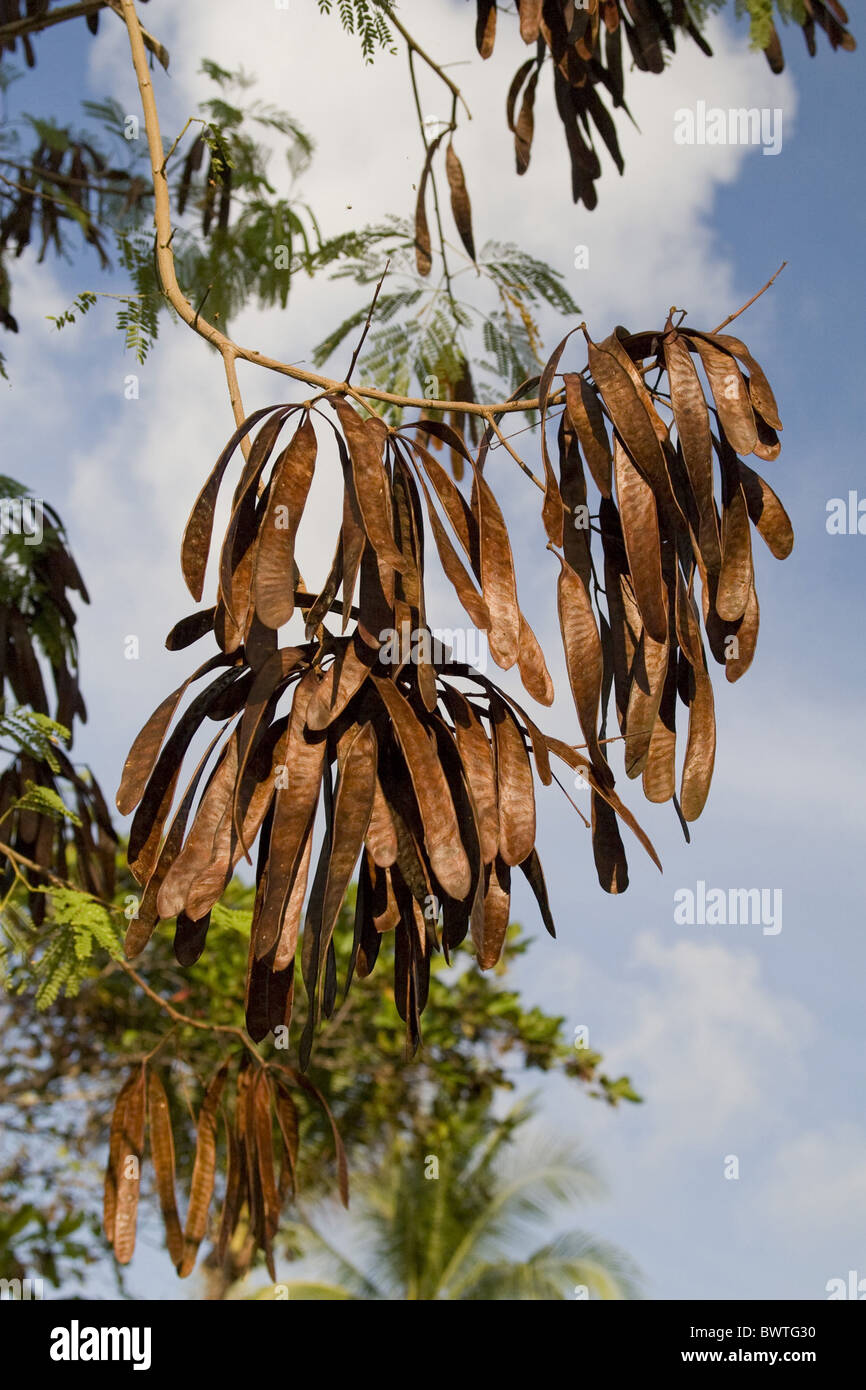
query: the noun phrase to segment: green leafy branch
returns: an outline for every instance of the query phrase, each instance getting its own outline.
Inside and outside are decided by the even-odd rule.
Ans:
[[[21,706],[7,713],[0,702],[0,740],[7,740],[15,746],[12,750],[6,749],[1,751],[24,752],[37,761],[45,761],[53,773],[59,773],[60,766],[54,750],[58,744],[69,744],[71,731],[46,715]]]
[[[324,244],[315,263],[334,265],[331,279],[348,278],[365,287],[379,282],[387,259],[393,267],[389,279],[394,288],[378,297],[375,325],[360,369],[385,390],[408,396],[414,380],[423,395],[440,398],[492,400],[538,372],[542,362],[538,311],[545,307],[566,316],[580,313],[559,273],[514,245],[487,242],[475,263],[466,262],[465,272],[476,272],[494,299],[486,307],[455,298],[443,274],[436,284],[418,274],[413,258],[414,239],[407,222],[394,218],[384,224]],[[366,320],[366,304],[347,317],[314,347],[313,362],[320,368]],[[487,378],[477,391],[470,375],[469,361],[478,360],[478,339],[487,355],[474,368]],[[460,269],[450,277],[452,286],[465,271]]]
[[[343,29],[350,34],[359,36],[364,63],[372,64],[377,50],[385,51],[395,56],[397,51],[392,34],[385,17],[391,13],[390,4],[380,3],[376,4],[374,0],[338,0],[338,12]],[[320,13],[330,15],[333,9],[333,0],[317,0]]]
[[[34,1006],[40,1013],[51,1007],[62,993],[67,999],[77,996],[82,984],[102,963],[93,960],[99,950],[118,960],[121,954],[120,934],[112,922],[108,908],[86,892],[69,887],[53,886],[46,890],[51,914],[36,942],[24,943],[21,934],[4,922],[9,944],[0,946],[0,956],[7,960],[11,949],[16,948],[16,960],[9,974],[9,991],[19,995],[34,989]],[[27,948],[22,954],[21,947],[26,944]]]
[[[28,779],[25,783],[24,794],[13,800],[6,813],[7,815],[15,811],[26,811],[41,815],[47,815],[56,820],[65,819],[78,826],[82,825],[80,817],[66,806],[60,795],[54,788],[40,785]]]

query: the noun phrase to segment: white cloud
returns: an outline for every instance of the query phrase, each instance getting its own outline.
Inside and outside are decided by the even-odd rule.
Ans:
[[[637,984],[626,992],[630,1023],[605,1055],[614,1075],[624,1070],[639,1078],[639,1087],[649,1103],[647,1113],[652,1128],[648,1141],[653,1151],[739,1142],[782,1107],[796,1079],[802,1049],[813,1025],[808,1011],[796,1001],[785,998],[765,984],[758,956],[715,943],[679,941],[667,945],[658,932],[642,932],[634,942],[629,966],[639,974]]]
[[[866,1133],[855,1124],[837,1124],[821,1131],[809,1130],[799,1135],[779,1150],[768,1173],[761,1204],[767,1220],[793,1243],[809,1240],[832,1241],[837,1248],[847,1248],[852,1261],[860,1261],[860,1277],[866,1277]],[[844,1277],[848,1267],[834,1272]]]

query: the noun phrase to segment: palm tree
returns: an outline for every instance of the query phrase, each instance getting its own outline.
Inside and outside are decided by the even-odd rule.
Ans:
[[[515,1153],[515,1133],[532,1113],[525,1104],[499,1120],[461,1117],[451,1122],[440,1143],[396,1142],[386,1163],[354,1184],[353,1213],[335,1239],[345,1246],[348,1237],[357,1253],[351,1259],[308,1218],[292,1237],[307,1236],[301,1244],[315,1274],[259,1291],[258,1298],[382,1301],[429,1300],[562,1300],[572,1298],[622,1299],[637,1296],[638,1277],[630,1261],[618,1249],[575,1230],[560,1234],[524,1255],[532,1226],[552,1221],[564,1206],[598,1193],[600,1185],[584,1155],[568,1149],[553,1150],[534,1141],[531,1152]]]

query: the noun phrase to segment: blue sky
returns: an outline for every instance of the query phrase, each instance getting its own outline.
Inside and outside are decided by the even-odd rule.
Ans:
[[[688,308],[691,323],[708,329],[747,299],[785,259],[789,268],[736,327],[770,375],[785,426],[780,460],[760,467],[790,510],[797,538],[793,555],[781,565],[756,541],[761,632],[755,665],[736,687],[717,686],[718,756],[710,803],[685,846],[670,808],[649,807],[622,776],[623,794],[657,844],[664,876],[629,846],[632,885],[620,900],[598,890],[587,832],[554,789],[540,797],[539,843],[560,935],[550,943],[518,887],[513,912],[538,938],[519,974],[527,998],[589,1029],[614,1074],[628,1071],[646,1103],[613,1113],[554,1082],[544,1091],[543,1129],[576,1137],[596,1155],[610,1194],[574,1219],[626,1248],[643,1268],[650,1297],[824,1298],[827,1280],[866,1270],[866,1148],[862,1056],[863,907],[858,875],[863,849],[861,696],[864,670],[860,607],[866,536],[827,534],[827,500],[865,489],[863,364],[862,52],[808,55],[798,32],[782,33],[789,67],[780,79],[744,47],[744,25],[714,24],[715,62],[684,50],[663,79],[632,73],[628,97],[641,131],[623,130],[626,177],[608,167],[595,214],[574,210],[568,193],[567,162],[549,91],[540,91],[533,165],[523,181],[514,178],[503,93],[525,50],[504,25],[492,62],[470,59],[474,8],[457,2],[405,9],[422,42],[455,67],[475,118],[456,138],[472,195],[478,239],[513,240],[563,271],[596,339],[621,322],[634,329],[662,325],[671,303]],[[0,387],[6,422],[4,468],[62,511],[94,602],[80,620],[84,685],[91,716],[76,748],[112,793],[130,740],[154,705],[186,675],[187,658],[162,651],[164,632],[193,607],[179,580],[178,541],[193,497],[232,426],[219,361],[183,327],[167,327],[143,369],[124,356],[109,306],[59,335],[44,321],[84,288],[116,288],[89,263],[37,272],[25,257],[16,278],[20,337],[3,339],[12,385]],[[328,231],[412,207],[421,159],[402,57],[362,68],[356,46],[306,0],[304,44],[291,37],[288,17],[261,1],[243,29],[229,0],[152,1],[144,19],[172,50],[172,77],[155,79],[165,135],[177,133],[205,89],[195,70],[203,55],[257,74],[261,98],[286,106],[318,139],[318,156],[301,186]],[[121,25],[105,14],[98,41],[67,27],[39,40],[39,66],[8,97],[14,111],[47,107],[68,116],[80,96],[115,95],[129,112],[139,111]],[[342,285],[301,285],[285,313],[248,310],[233,327],[239,341],[296,362],[359,300]],[[777,158],[752,149],[674,145],[674,111],[696,104],[782,108],[785,140]],[[555,651],[554,569],[542,563],[536,499],[505,460],[490,475],[517,533],[527,609],[548,651]],[[784,929],[773,937],[752,926],[677,926],[672,911],[675,890],[708,886],[781,888]],[[167,1292],[168,1258],[146,1253],[132,1271],[133,1287],[152,1296]],[[247,409],[286,398],[285,383],[240,369]],[[550,665],[561,696],[543,723],[565,737],[575,726],[560,661]],[[312,575],[329,547],[314,524],[303,544]],[[312,515],[325,521],[329,498],[325,484],[311,498]],[[124,376],[139,373],[140,400],[124,400]],[[124,637],[139,636],[141,660],[124,661]],[[589,270],[572,269],[575,244],[590,248]],[[739,1157],[740,1179],[724,1179],[728,1155]],[[459,621],[440,590],[442,626]],[[543,326],[550,347],[562,334],[552,316]],[[425,84],[424,100],[437,115],[436,84]]]

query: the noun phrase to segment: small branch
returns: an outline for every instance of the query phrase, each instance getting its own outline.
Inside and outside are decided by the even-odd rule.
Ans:
[[[574,809],[583,821],[586,828],[590,829],[590,823],[580,809],[556,774],[551,772],[552,777]]]
[[[459,88],[437,63],[425,52],[393,12],[390,3],[382,3],[382,0],[373,0],[376,5],[385,12],[388,22],[391,23],[407,44],[410,54],[415,53],[435,73],[451,92],[456,102],[459,100],[463,106],[468,119],[472,119],[471,113],[465,100]]]
[[[195,312],[192,325],[193,329],[197,331],[197,327],[201,311],[205,304],[213,287],[213,281],[206,288],[203,296]]]
[[[161,172],[165,173],[165,167],[191,124],[196,123],[201,124],[203,128],[207,128],[207,123],[201,118],[193,117],[189,117],[183,127],[166,154],[162,167]]]
[[[496,422],[494,415],[491,411],[486,417],[488,424],[496,435],[500,445],[505,449],[523,471],[544,494],[546,490],[544,485],[524,462],[510,445],[507,437],[503,435]]]
[[[168,51],[162,43],[141,26],[142,37],[146,48],[157,58],[164,70],[168,70],[170,58]],[[108,7],[124,21],[125,18],[120,0],[107,0]]]
[[[345,380],[347,387],[367,335],[371,326],[372,319],[378,297],[390,266],[390,258],[388,258],[382,274],[376,286],[365,324],[358,343],[354,351]]]
[[[82,188],[99,195],[118,197],[127,197],[129,193],[129,184],[135,176],[130,176],[129,182],[119,183],[112,185],[101,184],[88,179],[77,178],[58,171],[34,167],[14,160],[2,158],[0,164],[13,168],[32,177],[34,181],[44,181],[62,187]],[[36,196],[44,196],[39,186],[11,184],[23,191],[32,193]],[[8,179],[4,178],[4,182],[11,183]],[[145,189],[148,197],[150,192]]]
[[[434,210],[447,295],[453,311],[457,311],[453,291],[452,281],[446,253],[446,246],[435,172],[431,165],[429,171],[429,179],[433,194]],[[429,157],[429,144],[414,66],[412,47],[408,52],[410,77],[416,111],[425,152],[425,159]],[[456,97],[452,106],[452,119],[450,129],[456,128],[455,114]]]
[[[108,0],[79,0],[79,2],[51,10],[41,15],[29,15],[0,25],[0,42],[5,42],[34,33],[40,32],[61,23],[80,17],[85,17],[107,7]]]
[[[41,865],[17,852],[4,842],[0,842],[0,855],[5,855],[13,864],[18,864],[38,873],[57,885],[61,887],[74,887],[72,885]]]
[[[246,418],[235,363],[235,355],[230,352],[223,352],[222,357],[228,388],[230,402],[236,424],[239,428]],[[249,458],[251,443],[248,432],[241,438],[241,450],[245,461]]]
[[[712,332],[716,335],[729,324],[743,313],[759,298],[770,288],[781,273],[787,267],[787,261],[783,261],[779,268],[763,287],[735,312],[730,315],[719,324]]]
[[[43,187],[36,187],[17,182],[0,173],[0,182],[9,187],[21,192],[43,200],[47,200],[68,212],[70,221],[76,220],[73,210],[82,211],[81,204],[76,202],[72,197],[50,192]],[[67,180],[59,178],[51,180],[60,183],[67,182],[71,184],[78,183],[82,186],[92,188],[85,181]],[[98,227],[98,221],[87,214],[90,225]],[[97,192],[106,193],[119,192],[123,190],[96,189]]]
[[[249,1049],[260,1063],[262,1059],[257,1049],[244,1029],[238,1026],[215,1024],[193,1018],[182,1013],[160,996],[134,968],[121,958],[114,958],[112,964],[118,967],[135,982],[138,987],[176,1023],[191,1027],[199,1030],[235,1036]]]

